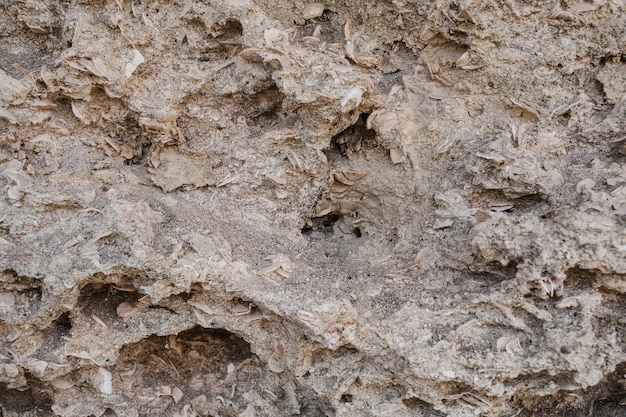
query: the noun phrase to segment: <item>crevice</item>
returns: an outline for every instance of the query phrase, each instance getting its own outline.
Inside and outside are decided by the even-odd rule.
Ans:
[[[549,396],[539,397],[521,392],[513,398],[518,403],[518,409],[522,409],[518,416],[529,417],[539,415],[548,415],[559,417],[615,417],[624,415],[624,401],[626,397],[626,381],[624,377],[626,370],[626,363],[622,362],[616,366],[615,371],[607,375],[596,385],[585,389],[571,391],[563,389]],[[547,383],[558,379],[543,372]],[[538,375],[533,375],[531,380],[536,381]],[[567,381],[573,381],[573,377],[569,376]]]
[[[573,290],[588,291],[597,286],[598,276],[601,272],[597,270],[582,269],[578,267],[574,267],[565,271],[566,277],[564,284],[567,293],[569,293]]]
[[[248,112],[246,116],[253,122],[254,129],[262,130],[268,125],[274,123],[280,119],[280,113],[285,96],[275,83],[272,83],[267,89],[256,94],[246,97],[242,103]]]
[[[410,397],[402,400],[402,403],[412,412],[416,415],[427,417],[444,417],[445,413],[435,410],[431,404],[416,397]]]
[[[360,228],[354,225],[354,219],[343,215],[338,212],[330,212],[328,214],[307,219],[301,230],[301,234],[306,238],[313,241],[326,240],[326,257],[334,256],[354,248],[367,233]]]
[[[8,388],[6,384],[0,382],[0,417],[51,417],[56,415],[51,408],[53,401],[45,391],[38,388],[38,384],[32,385],[22,390]]]
[[[81,294],[77,303],[77,307],[85,317],[96,317],[108,325],[119,320],[118,307],[124,303],[131,308],[136,305],[141,295],[132,287],[125,288],[112,284],[91,283],[81,289]],[[124,288],[123,290],[117,289]]]
[[[491,261],[485,264],[481,264],[480,262],[476,262],[474,265],[470,265],[469,277],[485,285],[496,285],[504,281],[514,279],[517,273],[518,260],[509,260],[508,265],[503,265],[499,262],[495,261]]]
[[[367,129],[366,123],[369,113],[362,113],[355,123],[332,137],[328,148],[323,151],[330,165],[332,165],[344,158],[349,158],[352,153],[357,153],[367,149],[372,149],[378,146],[374,129]]]
[[[313,218],[303,227],[301,231],[303,235],[307,236],[311,236],[315,231],[319,232],[326,237],[330,236],[334,233],[333,226],[343,217],[337,213],[330,213],[320,217]]]
[[[320,34],[320,41],[331,43],[345,41],[343,27],[346,23],[342,21],[340,14],[327,8],[326,7],[321,16],[304,21],[304,24],[297,27],[297,39],[307,36],[312,36],[317,26],[319,25],[321,29]]]
[[[228,19],[224,24],[214,24],[208,31],[204,29],[202,23],[195,25],[194,29],[203,40],[200,45],[189,51],[199,62],[213,62],[230,58],[234,56],[242,50],[242,43],[243,27],[240,21],[235,19]]]
[[[45,329],[43,331],[43,342],[40,351],[44,357],[48,354],[55,351],[64,344],[64,339],[71,336],[72,327],[72,323],[69,312],[64,312]]]
[[[225,398],[233,398],[229,390],[234,380],[231,375],[239,368],[255,358],[249,343],[239,336],[220,328],[210,329],[196,326],[188,330],[167,336],[152,335],[138,342],[125,345],[121,348],[117,366],[118,370],[132,370],[134,376],[132,380],[122,381],[120,388],[133,397],[137,393],[150,390],[154,387],[175,387],[181,391],[182,405],[203,394],[212,399],[219,395]],[[141,413],[155,413],[154,404],[147,404],[140,407]],[[231,384],[226,384],[227,379]]]
[[[215,38],[233,39],[239,37],[243,35],[243,25],[239,20],[235,19],[227,19],[225,23],[221,25],[217,25],[212,28],[212,33]]]

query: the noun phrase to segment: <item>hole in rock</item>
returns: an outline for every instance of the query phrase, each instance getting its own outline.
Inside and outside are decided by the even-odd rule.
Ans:
[[[266,126],[279,121],[282,108],[282,104],[285,97],[284,93],[278,88],[276,84],[272,82],[264,89],[253,94],[244,96],[236,100],[246,107],[247,112],[246,117],[250,119],[259,130]]]
[[[52,401],[46,393],[37,388],[30,387],[24,390],[10,389],[4,383],[0,383],[0,416],[5,417],[50,417],[55,416],[51,409]]]
[[[93,320],[89,317],[94,316],[101,320],[106,324],[109,325],[118,320],[117,307],[124,302],[135,305],[140,297],[139,292],[135,291],[132,286],[118,286],[111,284],[92,283],[85,286],[82,290],[77,305],[81,315],[87,317],[87,320]]]
[[[52,361],[57,361],[58,359],[55,353],[65,344],[64,338],[71,337],[72,324],[69,312],[64,312],[47,327],[42,331],[43,335],[43,342],[38,352],[42,359]]]
[[[75,339],[76,335],[80,335],[93,326],[99,331],[103,329],[102,324],[108,328],[114,328],[120,325],[121,319],[117,312],[117,308],[124,302],[135,305],[140,295],[138,292],[132,291],[134,288],[128,284],[122,284],[118,287],[112,284],[91,283],[82,288],[75,308],[71,312],[65,312],[58,316],[47,328],[43,329],[43,342],[38,352],[42,359],[52,362],[58,362],[60,357],[64,357],[67,353],[65,348],[69,338]],[[123,288],[127,291],[123,291],[116,288]]]
[[[626,384],[624,380],[624,375],[626,371],[626,363],[622,362],[616,366],[615,371],[607,375],[596,385],[583,390],[568,391],[560,391],[550,396],[538,397],[521,392],[514,397],[517,401],[517,406],[521,411],[519,416],[528,417],[542,415],[547,415],[559,417],[615,417],[624,415],[624,406],[619,404],[626,396]],[[562,377],[560,381],[576,384],[573,374],[566,377]],[[560,379],[546,373],[545,385]],[[536,386],[537,378],[527,378]]]
[[[324,216],[311,218],[301,230],[302,235],[312,238],[326,238],[331,237],[336,234],[343,235],[348,235],[353,237],[360,238],[363,233],[361,229],[353,226],[351,218],[347,218],[336,212],[332,212]]]
[[[219,26],[216,30],[218,33],[217,37],[233,38],[243,35],[243,28],[242,24],[239,20],[233,19],[228,19],[224,25]]]
[[[326,8],[321,16],[306,20],[302,25],[297,28],[297,34],[293,39],[302,39],[303,37],[312,36],[315,32],[316,27],[320,27],[319,39],[321,43],[334,43],[345,42],[344,30],[345,22],[345,15]]]
[[[566,275],[565,285],[567,290],[575,289],[580,290],[588,290],[592,289],[595,285],[601,272],[599,270],[587,269],[582,269],[578,267],[568,269],[565,273]]]
[[[336,213],[331,213],[324,216],[313,218],[301,229],[301,234],[308,236],[312,236],[314,232],[319,232],[326,236],[334,234],[333,227],[335,224],[342,217]]]
[[[67,336],[71,332],[72,326],[70,318],[68,312],[63,312],[53,323],[53,325],[61,335]]]
[[[324,151],[328,161],[331,164],[338,161],[343,157],[349,157],[350,153],[359,152],[364,149],[370,149],[377,146],[376,138],[376,134],[374,130],[367,130],[366,123],[369,113],[362,113],[354,124],[348,127],[341,132],[332,137],[329,148]]]
[[[196,326],[188,330],[175,335],[161,336],[153,335],[138,342],[122,346],[117,364],[118,372],[133,372],[133,377],[121,381],[119,389],[123,392],[128,392],[131,397],[140,395],[154,387],[176,387],[181,390],[184,396],[181,404],[203,394],[213,399],[218,395],[225,397],[231,395],[232,381],[230,385],[225,383],[230,374],[248,359],[254,357],[249,343],[239,336],[222,329],[207,329]],[[158,411],[146,408],[140,412],[153,413]]]
[[[442,417],[446,415],[439,411],[433,409],[431,404],[420,399],[415,397],[411,397],[402,400],[403,404],[410,410],[415,412],[415,416],[416,415],[427,417]]]
[[[586,398],[591,398],[590,405],[587,409],[588,415],[592,415],[598,417],[613,417],[626,415],[624,410],[625,406],[623,405],[626,398],[626,380],[623,378],[626,373],[626,362],[622,362],[616,366],[615,371],[605,376],[599,384],[586,390],[590,395]]]

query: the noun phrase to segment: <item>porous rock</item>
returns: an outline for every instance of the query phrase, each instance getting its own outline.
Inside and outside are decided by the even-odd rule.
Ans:
[[[178,1],[25,1],[0,1],[0,399],[1,416],[441,416],[622,415],[624,410],[626,274],[626,33],[626,4],[618,0],[536,2],[330,0],[323,3],[278,0]]]

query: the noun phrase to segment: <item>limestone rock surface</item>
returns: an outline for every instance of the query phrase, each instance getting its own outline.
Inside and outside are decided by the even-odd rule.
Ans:
[[[625,0],[328,0],[320,3],[297,0],[1,0],[0,5],[0,416],[21,416],[203,416],[359,416],[618,416],[626,414],[626,8]]]

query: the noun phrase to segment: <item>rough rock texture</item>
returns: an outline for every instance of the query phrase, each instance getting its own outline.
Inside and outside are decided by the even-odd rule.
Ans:
[[[624,416],[626,353],[626,4],[625,0],[423,0],[329,0],[321,4],[295,0],[1,0],[0,7],[0,408],[2,416],[444,416]]]

